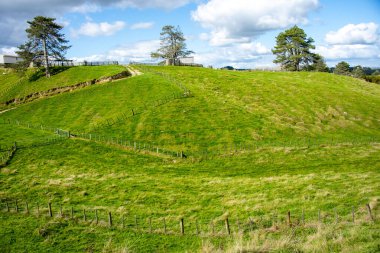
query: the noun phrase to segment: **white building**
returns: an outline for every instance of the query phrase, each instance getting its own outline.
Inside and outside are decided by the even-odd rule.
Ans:
[[[14,64],[18,62],[23,60],[23,59],[17,56],[7,55],[0,55],[0,65],[13,64]]]

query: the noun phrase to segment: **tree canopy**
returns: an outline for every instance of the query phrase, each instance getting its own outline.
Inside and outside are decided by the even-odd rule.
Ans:
[[[295,26],[285,31],[280,33],[276,38],[276,45],[272,52],[276,55],[276,59],[272,62],[281,64],[281,67],[286,70],[293,71],[299,71],[304,68],[308,69],[309,64],[313,62],[316,56],[315,54],[310,52],[310,49],[315,49],[315,47],[312,43],[315,41],[310,37],[308,39],[304,30],[295,25]]]
[[[182,32],[179,27],[180,26],[175,27],[170,25],[167,25],[162,28],[160,35],[160,48],[156,52],[152,52],[151,55],[152,58],[159,58],[168,59],[171,64],[175,65],[179,57],[184,57],[190,55],[194,51],[187,50],[185,40],[186,40]]]
[[[61,32],[62,26],[56,23],[55,22],[55,18],[46,17],[42,16],[37,16],[31,21],[27,21],[30,27],[26,29],[28,40],[25,44],[19,46],[19,51],[17,52],[24,60],[25,65],[30,63],[31,61],[43,63],[45,67],[45,73],[47,77],[50,77],[49,64],[49,59],[64,60],[64,56],[66,51],[71,47],[67,45],[68,41]]]
[[[340,75],[350,75],[350,66],[347,62],[343,61],[341,62],[339,62],[336,66],[334,70],[334,73]]]

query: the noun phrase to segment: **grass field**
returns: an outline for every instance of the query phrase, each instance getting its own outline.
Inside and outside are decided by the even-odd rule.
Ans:
[[[380,86],[351,78],[318,73],[235,72],[183,67],[137,67],[145,74],[127,79],[86,88],[21,105],[0,115],[1,146],[10,146],[16,141],[19,147],[9,164],[0,170],[1,230],[2,251],[57,252],[218,252],[268,252],[376,252],[380,246],[378,215],[380,196],[380,117]],[[153,145],[175,151],[182,151],[189,156],[183,159],[130,148],[96,139],[81,139],[78,132]],[[94,219],[94,209],[98,209],[103,222],[107,223],[107,212],[112,212],[116,225],[112,228],[58,217],[48,218],[46,206],[50,200],[56,215],[61,204],[66,214],[73,207],[78,217],[82,217],[82,210],[87,208],[89,219]],[[210,225],[215,223],[216,234],[224,229],[224,220],[227,216],[231,221],[232,236],[211,236]],[[48,128],[28,127],[28,123],[33,126],[41,125],[72,131],[72,138],[59,138]],[[238,221],[244,223],[250,216],[256,225],[253,230],[242,235],[238,233]],[[296,224],[304,211],[305,224],[289,228],[286,224],[286,215],[289,210]],[[140,229],[121,229],[120,219],[124,216],[127,224],[133,227],[135,217],[139,219]],[[179,233],[166,235],[162,234],[162,220],[165,216],[168,229]],[[23,202],[27,200],[34,215],[24,215]],[[208,231],[202,236],[195,236],[195,221],[199,222],[202,231]],[[375,217],[375,222],[369,221],[366,206],[369,202]],[[180,237],[178,220],[185,219],[185,235]],[[179,82],[191,91],[192,96],[176,96],[184,91]],[[13,202],[19,200],[21,212],[16,215]],[[153,233],[149,233],[148,219],[153,218]],[[41,205],[42,215],[36,216],[36,203]],[[11,203],[11,214],[5,211],[5,202]],[[198,156],[205,150],[209,152],[210,157]],[[356,215],[352,223],[352,208]]]
[[[29,80],[31,75],[31,69],[26,76],[21,76],[11,69],[6,69],[0,68],[0,103],[15,98],[19,98],[35,92],[44,91],[56,87],[61,87],[71,85],[90,80],[113,75],[114,75],[126,69],[123,66],[113,65],[109,66],[81,66],[69,68],[52,76],[51,78],[47,78],[42,75],[42,76],[35,80]]]

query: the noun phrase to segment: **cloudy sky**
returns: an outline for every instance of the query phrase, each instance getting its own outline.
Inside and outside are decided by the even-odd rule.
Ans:
[[[26,41],[26,35],[27,21],[38,15],[55,17],[58,23],[64,25],[64,33],[72,46],[67,54],[67,58],[81,60],[117,60],[121,62],[138,61],[151,61],[150,53],[159,47],[159,32],[164,25],[179,25],[186,37],[188,49],[195,51],[196,62],[217,67],[229,65],[241,68],[250,68],[273,67],[273,56],[270,50],[274,47],[276,35],[295,24],[304,29],[307,34],[315,40],[316,52],[324,56],[329,66],[333,66],[338,62],[344,60],[353,65],[380,67],[380,0],[374,0],[170,0],[40,0],[0,0],[0,53],[11,54],[15,51],[15,47]]]

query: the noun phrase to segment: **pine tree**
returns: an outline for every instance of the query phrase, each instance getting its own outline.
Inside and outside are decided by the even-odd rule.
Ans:
[[[336,65],[336,66],[334,70],[334,73],[340,75],[350,75],[350,67],[348,63],[344,61],[340,62]]]
[[[303,29],[299,28],[297,25],[291,28],[280,33],[276,38],[276,45],[272,52],[276,55],[276,59],[272,62],[281,64],[281,67],[286,70],[293,71],[299,71],[304,68],[308,68],[309,64],[313,62],[313,58],[315,54],[311,53],[309,49],[315,49],[315,46],[312,44],[314,41],[311,37],[307,38],[307,36]]]
[[[17,52],[20,56],[24,58],[25,65],[30,63],[30,61],[43,63],[45,67],[45,71],[46,77],[50,77],[49,63],[49,59],[64,60],[64,56],[66,52],[70,47],[66,45],[68,42],[60,32],[63,27],[55,23],[55,18],[44,17],[42,16],[36,16],[32,21],[28,21],[29,26],[26,30],[28,41],[24,44],[19,47],[19,51]]]
[[[184,57],[189,55],[193,53],[193,51],[187,50],[184,36],[182,32],[178,26],[176,27],[169,25],[167,25],[162,28],[162,32],[160,34],[161,46],[156,52],[152,52],[151,55],[152,58],[159,58],[168,59],[171,64],[174,65],[177,63],[179,57]]]

